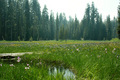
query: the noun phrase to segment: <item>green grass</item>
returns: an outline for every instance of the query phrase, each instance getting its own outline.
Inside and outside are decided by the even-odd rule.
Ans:
[[[0,79],[11,80],[66,80],[61,76],[63,75],[59,74],[55,77],[48,74],[48,69],[50,65],[61,65],[61,64],[73,71],[75,73],[76,77],[77,80],[119,80],[120,78],[120,43],[118,40],[117,42],[113,41],[72,41],[68,40],[70,41],[65,42],[67,41],[36,41],[30,42],[20,41],[22,42],[14,41],[1,41],[0,44],[0,53],[23,52],[34,52],[34,54],[21,56],[21,62],[19,63],[15,61],[13,62],[11,61],[7,62],[0,60],[0,64],[2,64],[2,66],[0,66]],[[30,65],[30,69],[26,70],[25,68],[27,65],[28,64]],[[14,64],[14,67],[11,67],[10,64]],[[37,65],[40,61],[42,64]],[[40,54],[35,54],[37,53],[42,53]]]

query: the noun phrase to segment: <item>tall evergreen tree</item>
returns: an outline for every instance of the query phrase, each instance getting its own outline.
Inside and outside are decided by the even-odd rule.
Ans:
[[[91,18],[90,20],[91,16],[90,17],[91,11],[90,13],[91,9],[90,11],[90,5],[88,3],[87,6],[84,17],[81,23],[81,30],[82,28],[81,34],[83,34],[82,38],[83,37],[86,41],[86,39],[91,39],[91,32],[92,28],[90,26]]]
[[[69,38],[68,33],[69,32],[68,29],[69,31],[68,27],[65,27],[64,32],[64,38],[67,42],[68,36]]]
[[[40,30],[41,24],[40,26],[41,20],[41,15],[40,6],[38,2],[38,0],[32,0],[31,6],[32,4],[31,8],[32,6],[31,11],[31,24],[32,22],[31,27],[32,25],[31,30],[31,35],[33,38],[33,40],[39,40],[40,36]]]
[[[14,0],[10,0],[8,1],[8,5],[7,18],[6,22],[7,30],[6,28],[7,32],[7,39],[5,40],[12,40],[10,41],[15,40],[15,36],[14,32],[16,31],[16,21],[15,23],[16,18],[16,14],[14,13],[16,13],[14,7],[15,9],[15,4]]]
[[[55,31],[55,27],[54,23],[55,23],[54,19],[54,15],[52,11],[51,10],[50,19],[50,32],[49,36],[50,34],[50,39],[53,40],[54,38]]]
[[[26,25],[26,33],[25,40],[29,40],[31,36],[30,35],[30,30],[31,26],[30,21],[30,9],[29,0],[25,0],[25,13]]]
[[[91,27],[90,25],[91,31],[90,29],[91,33],[90,31],[91,35],[90,35],[92,40],[95,40],[95,32],[96,28],[95,23],[97,12],[97,10],[94,5],[94,2],[92,2],[91,11]]]
[[[56,41],[60,40],[59,39],[59,21],[58,14],[57,12],[56,19]]]
[[[64,40],[65,38],[64,29],[64,25],[60,27],[59,38],[60,40]]]
[[[102,20],[102,15],[99,16],[99,21],[98,34],[98,40],[103,40],[105,38],[106,32],[106,28]]]
[[[98,12],[96,15],[96,23],[95,27],[96,25],[95,30],[95,38],[93,39],[98,40],[99,40],[100,36],[101,27],[100,24],[100,17]]]
[[[111,37],[112,35],[112,28],[111,30],[112,26],[111,23],[110,16],[107,16],[106,29],[106,34],[107,32],[106,39],[109,40],[113,38]]]
[[[17,4],[16,7],[17,8],[16,11],[16,28],[17,26],[16,30],[17,36],[17,40],[21,40],[25,39],[25,35],[26,35],[25,33],[26,31],[25,32],[26,28],[25,30],[26,25],[25,27],[25,22],[26,22],[24,18],[25,14],[24,16],[24,8],[25,10],[23,2],[24,4],[24,1],[23,0],[19,0],[15,3]]]
[[[80,39],[79,32],[79,22],[75,14],[75,18],[74,27],[74,33],[73,31],[74,35],[74,39]]]
[[[19,39],[20,41],[21,35],[21,17],[22,19],[21,15],[20,2],[18,0],[17,4],[16,8],[17,7],[16,13],[17,25],[16,23],[17,29],[17,36]]]
[[[5,0],[0,0],[0,40],[4,40],[6,36],[6,28],[5,24],[6,22],[6,7],[7,1]]]
[[[117,20],[114,16],[114,18],[111,22],[112,26],[112,38],[116,38],[117,36]]]
[[[120,40],[120,4],[118,7],[118,28],[117,29],[118,37]]]
[[[73,32],[74,28],[73,30],[74,26],[74,20],[70,15],[68,24],[69,28],[69,39],[73,39]]]
[[[42,12],[42,31],[43,29],[42,34],[42,38],[45,40],[47,40],[49,35],[48,30],[49,18],[47,6],[45,5]]]

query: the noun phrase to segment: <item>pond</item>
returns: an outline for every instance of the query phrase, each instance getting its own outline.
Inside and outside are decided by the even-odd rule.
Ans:
[[[49,67],[49,75],[53,75],[54,77],[58,75],[58,74],[62,75],[64,79],[69,80],[77,80],[75,79],[75,75],[70,69],[66,68],[62,67],[64,66],[58,66],[60,67],[53,66],[55,67]]]

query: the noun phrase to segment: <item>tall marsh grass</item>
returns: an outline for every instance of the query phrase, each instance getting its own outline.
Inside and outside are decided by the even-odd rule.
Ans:
[[[17,80],[65,80],[60,73],[57,76],[49,75],[48,71],[50,66],[62,65],[63,66],[70,69],[76,76],[76,80],[119,80],[120,78],[120,42],[113,42],[101,41],[103,42],[95,41],[71,41],[64,42],[64,41],[60,42],[52,41],[46,41],[36,42],[32,41],[34,42],[0,42],[0,53],[15,52],[34,52],[34,54],[21,56],[21,61],[19,62],[15,61],[13,62],[7,62],[0,60],[0,79]],[[25,67],[29,67],[26,65],[28,64],[30,65],[29,69]],[[9,65],[14,64],[11,66]]]

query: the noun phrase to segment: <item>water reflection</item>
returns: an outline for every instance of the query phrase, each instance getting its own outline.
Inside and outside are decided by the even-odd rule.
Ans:
[[[71,71],[68,69],[63,68],[65,67],[50,67],[49,70],[49,75],[57,76],[57,74],[59,74],[63,76],[66,80],[72,80],[70,79],[75,80],[77,80],[75,78],[75,74]]]

